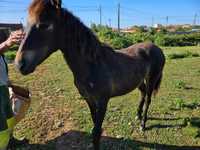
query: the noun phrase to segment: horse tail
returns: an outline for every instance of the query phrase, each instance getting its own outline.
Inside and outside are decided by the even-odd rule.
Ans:
[[[153,63],[158,65],[155,66],[157,66],[155,70],[158,70],[156,71],[155,72],[159,73],[155,76],[157,76],[155,82],[154,83],[153,94],[155,97],[158,92],[160,88],[161,83],[163,75],[163,71],[166,59],[165,61],[165,57],[161,49],[159,47],[160,51],[160,57],[161,55],[160,59],[160,63],[156,62]]]
[[[161,83],[163,74],[162,73],[161,71],[160,74],[159,74],[155,83],[153,91],[153,94],[155,97],[158,92],[160,88]]]

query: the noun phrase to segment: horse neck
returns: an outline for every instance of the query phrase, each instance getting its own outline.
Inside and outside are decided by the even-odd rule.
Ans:
[[[66,13],[68,14],[65,17],[66,21],[65,30],[64,28],[65,33],[63,33],[65,38],[64,38],[62,51],[67,62],[74,75],[77,76],[81,73],[82,76],[84,71],[86,73],[89,69],[89,62],[95,62],[97,57],[100,55],[101,48],[101,44],[99,41],[89,28],[79,21],[79,19],[70,14]]]

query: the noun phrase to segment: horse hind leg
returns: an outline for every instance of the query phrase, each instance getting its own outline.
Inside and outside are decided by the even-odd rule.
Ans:
[[[151,103],[151,101],[152,93],[156,93],[158,91],[162,78],[162,73],[159,73],[156,77],[154,74],[154,76],[152,75],[147,82],[147,83],[146,87],[147,86],[146,90],[147,96],[145,103],[144,112],[141,124],[141,130],[144,130],[146,126],[147,116],[148,110]]]
[[[144,130],[145,130],[146,125],[147,117],[148,110],[151,102],[151,98],[153,91],[153,85],[151,84],[147,84],[147,98],[146,98],[144,107],[144,111],[141,122],[141,128],[139,129]]]
[[[137,109],[137,113],[135,119],[136,120],[141,120],[142,118],[143,108],[146,96],[146,86],[144,82],[137,88],[139,89],[141,93],[141,97],[138,108]]]

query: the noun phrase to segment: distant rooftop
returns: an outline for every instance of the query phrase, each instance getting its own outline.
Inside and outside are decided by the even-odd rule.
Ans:
[[[6,29],[13,30],[17,30],[23,28],[23,25],[22,24],[18,24],[14,23],[13,24],[9,23],[0,23],[0,29]]]

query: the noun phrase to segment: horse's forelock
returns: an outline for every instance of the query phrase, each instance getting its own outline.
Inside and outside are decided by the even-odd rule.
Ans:
[[[50,6],[54,7],[60,11],[57,12],[60,12],[61,6],[62,1],[60,0],[58,0],[58,2],[56,4],[52,3],[52,0],[33,0],[30,6],[29,7],[28,12],[29,16],[28,14],[28,19],[30,23],[34,23],[39,21],[39,18],[44,9],[48,6]]]
[[[40,14],[41,14],[45,7],[45,4],[49,1],[47,0],[33,0],[33,1],[29,7],[28,14],[29,12],[29,14],[28,18],[29,22],[37,22],[39,19]]]

